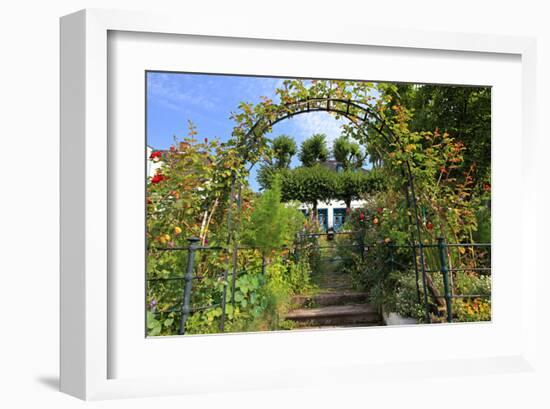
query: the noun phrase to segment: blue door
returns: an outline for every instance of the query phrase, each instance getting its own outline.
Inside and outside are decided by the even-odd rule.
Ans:
[[[333,210],[333,226],[335,231],[339,231],[344,223],[345,223],[346,209],[344,208],[337,208]]]
[[[325,232],[328,228],[328,209],[318,209],[317,214],[318,212],[318,216],[319,224],[324,228]]]

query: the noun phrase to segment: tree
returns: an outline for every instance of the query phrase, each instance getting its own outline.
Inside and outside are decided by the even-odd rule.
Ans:
[[[335,160],[342,164],[344,171],[358,169],[362,167],[365,158],[362,153],[359,144],[351,141],[346,135],[342,135],[334,141],[333,146],[333,153]]]
[[[360,199],[363,194],[381,191],[384,185],[382,176],[379,172],[373,171],[356,172],[346,171],[341,173],[337,173],[321,165],[308,168],[304,167],[284,171],[280,175],[281,193],[282,201],[286,202],[295,200],[305,203],[311,204],[313,209],[313,217],[317,217],[317,202],[328,201],[336,199],[345,201],[347,208],[351,208],[351,201]]]
[[[257,176],[257,180],[262,190],[269,189],[273,182],[274,178],[280,170],[289,168],[292,158],[297,153],[297,148],[294,139],[286,135],[280,135],[272,140],[270,148],[268,152],[268,158],[264,159],[259,168]]]
[[[271,148],[273,152],[273,156],[274,160],[273,165],[275,168],[280,169],[289,168],[292,158],[297,152],[297,147],[294,139],[286,135],[281,135],[273,139]]]
[[[314,134],[303,142],[299,153],[299,158],[302,163],[304,167],[312,167],[319,163],[324,162],[328,159],[329,153],[326,143],[326,135],[322,134]]]
[[[434,132],[447,133],[457,142],[462,142],[467,149],[464,156],[464,168],[468,169],[474,164],[475,170],[470,175],[479,186],[490,179],[491,159],[491,87],[450,86],[407,84],[386,86],[383,92],[391,97],[389,104],[397,103],[407,107],[414,113],[409,123],[410,132],[430,131]]]
[[[263,163],[259,166],[257,174],[256,179],[261,189],[262,190],[266,190],[270,188],[273,182],[275,177],[278,173],[279,170],[267,163]]]
[[[337,196],[337,192],[336,173],[325,167],[320,165],[310,167],[302,167],[284,171],[280,173],[281,181],[281,191],[282,201],[286,202],[294,200],[311,204],[313,209],[312,217],[317,218],[317,203],[320,201],[329,201]]]
[[[384,185],[381,175],[377,172],[372,170],[370,171],[354,172],[349,170],[337,174],[336,179],[336,186],[334,199],[338,199],[344,201],[347,209],[351,209],[351,201],[360,199],[366,193],[371,193],[381,191]]]

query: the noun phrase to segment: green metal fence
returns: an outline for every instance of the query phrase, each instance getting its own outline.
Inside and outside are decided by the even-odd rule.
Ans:
[[[196,284],[206,277],[197,273],[197,254],[203,252],[216,252],[222,254],[229,260],[240,252],[260,250],[256,247],[246,246],[240,246],[235,249],[218,246],[202,246],[198,244],[199,239],[191,236],[188,240],[189,246],[183,247],[155,248],[161,252],[183,252],[187,254],[181,266],[181,271],[186,273],[163,278],[156,277],[154,278],[146,277],[146,293],[155,286],[173,283],[179,288],[180,298],[167,300],[173,304],[172,308],[163,310],[163,314],[174,312],[180,316],[178,333],[181,335],[185,334],[186,324],[192,313],[221,307],[222,313],[219,328],[222,333],[225,328],[228,302],[235,307],[235,284],[238,277],[251,271],[245,268],[239,269],[238,264],[235,260],[219,273],[208,278],[217,278],[223,282],[223,293],[219,302],[211,304],[195,306],[191,305],[193,291]],[[261,272],[264,276],[270,263],[262,252]],[[286,251],[292,251],[287,247],[283,247],[277,250]]]
[[[466,298],[481,298],[490,299],[491,294],[454,294],[452,283],[455,274],[464,273],[491,276],[490,256],[491,252],[491,245],[487,243],[447,243],[440,237],[436,243],[407,245],[395,245],[391,243],[364,243],[360,232],[330,232],[328,233],[302,234],[297,236],[295,244],[290,248],[286,247],[282,249],[297,262],[303,256],[311,257],[316,255],[323,263],[351,261],[358,257],[363,263],[375,262],[381,265],[379,269],[396,270],[406,274],[415,274],[416,289],[419,303],[423,303],[426,311],[426,322],[430,322],[430,299],[436,303],[444,303],[447,322],[453,322],[453,299]],[[183,274],[162,278],[146,278],[147,291],[157,285],[176,285],[174,293],[181,295],[171,297],[173,307],[162,313],[173,312],[179,315],[179,334],[185,334],[186,323],[191,315],[196,312],[221,307],[222,314],[220,318],[219,331],[224,332],[228,302],[235,304],[235,282],[238,276],[247,273],[246,269],[239,270],[235,261],[237,252],[258,250],[253,247],[236,247],[232,248],[201,246],[198,238],[190,237],[188,246],[156,249],[160,251],[177,252],[186,252],[187,256],[181,268]],[[196,257],[199,252],[221,252],[229,259],[233,257],[233,264],[219,273],[219,278],[224,284],[223,293],[219,302],[206,305],[191,305],[194,284],[202,278],[196,271]],[[349,249],[348,257],[338,256],[322,257],[323,249]],[[436,291],[430,291],[430,282],[437,278],[438,274],[443,284],[441,294]],[[334,245],[334,238],[347,235],[348,243]],[[264,275],[269,262],[263,253],[261,269]],[[470,257],[476,263],[467,265],[461,258]],[[378,255],[381,249],[384,255],[382,260]],[[319,238],[324,238],[326,244],[321,244]],[[419,250],[423,251],[422,263]],[[483,254],[481,258],[476,252]],[[371,260],[371,255],[377,256]]]

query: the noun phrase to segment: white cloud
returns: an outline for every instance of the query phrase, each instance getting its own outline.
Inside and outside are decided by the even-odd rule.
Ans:
[[[298,115],[294,117],[290,120],[296,131],[296,138],[301,141],[317,133],[321,133],[327,135],[327,144],[330,148],[334,140],[339,137],[342,131],[341,126],[349,121],[344,118],[337,119],[331,114],[324,112],[312,112]]]

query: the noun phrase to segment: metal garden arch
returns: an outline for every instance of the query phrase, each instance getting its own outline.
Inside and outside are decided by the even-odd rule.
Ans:
[[[351,99],[334,98],[329,95],[325,97],[310,97],[276,105],[270,114],[259,117],[255,122],[245,133],[238,148],[242,149],[244,163],[249,161],[249,153],[255,146],[261,142],[265,135],[275,124],[295,116],[315,112],[324,112],[336,114],[346,118],[361,132],[366,136],[366,127],[372,127],[384,140],[388,144],[395,143],[404,150],[402,143],[387,124],[369,105],[357,100]],[[416,236],[412,238],[412,245],[414,249],[418,248],[422,277],[423,293],[426,317],[429,322],[427,282],[419,214],[415,191],[414,178],[409,161],[403,162],[403,173],[406,178],[406,188],[405,192],[407,205],[414,215]],[[228,230],[227,245],[232,247],[232,294],[234,294],[236,279],[238,244],[231,226],[233,222],[232,208],[236,200],[237,212],[241,212],[241,183],[237,181],[237,175],[233,172],[230,195],[230,204],[228,214]],[[227,298],[227,286],[224,286],[222,298],[222,311],[224,311]],[[415,271],[418,277],[418,266],[415,260]],[[226,271],[224,278],[227,282],[229,271]],[[221,328],[226,316],[222,315],[221,320]],[[249,170],[256,164],[252,163]]]

